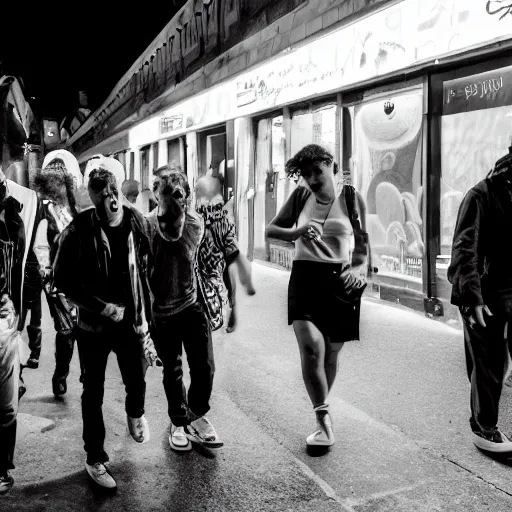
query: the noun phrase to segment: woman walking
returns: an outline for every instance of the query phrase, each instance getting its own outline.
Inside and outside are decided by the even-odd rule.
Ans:
[[[332,155],[320,146],[313,144],[305,147],[286,163],[287,177],[303,178],[304,186],[297,187],[267,228],[267,236],[295,242],[295,255],[288,289],[288,324],[292,325],[299,345],[304,383],[316,414],[317,430],[306,438],[307,446],[332,446],[335,441],[327,402],[327,398],[336,376],[339,353],[345,342],[359,339],[359,315],[360,299],[366,285],[366,268],[367,238],[365,230],[364,208],[360,196],[355,194],[353,187],[345,185],[340,195],[336,190],[335,175],[338,170]]]

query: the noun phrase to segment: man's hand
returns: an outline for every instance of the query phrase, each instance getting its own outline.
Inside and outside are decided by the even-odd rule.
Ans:
[[[124,317],[125,307],[110,303],[107,303],[104,309],[101,313],[101,315],[106,317],[117,323],[121,322]]]
[[[481,327],[485,329],[486,325],[484,317],[484,313],[489,316],[493,316],[489,308],[485,305],[478,305],[469,309],[468,321],[471,328],[474,328],[477,324]]]

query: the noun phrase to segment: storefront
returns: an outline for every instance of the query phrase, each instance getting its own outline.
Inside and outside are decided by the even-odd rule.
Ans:
[[[450,259],[453,234],[460,204],[467,191],[485,177],[494,166],[496,161],[509,152],[509,148],[512,144],[512,58],[507,56],[494,59],[482,59],[470,66],[460,67],[432,77],[432,101],[437,106],[432,121],[432,186],[440,192],[432,198],[434,209],[439,213],[433,218],[434,238],[439,243],[431,245],[435,256],[435,267],[432,271],[435,278],[432,293],[443,301],[447,314],[453,316],[455,311],[449,305],[451,286],[445,275]]]
[[[433,315],[441,315],[448,306],[450,289],[446,276],[456,215],[464,193],[488,172],[510,144],[512,112],[508,82],[512,77],[512,59],[502,57],[512,45],[512,29],[507,26],[508,19],[497,16],[484,2],[470,3],[456,0],[436,10],[441,3],[406,0],[391,5],[288,52],[187,99],[130,130],[130,148],[141,148],[136,159],[143,177],[156,162],[179,166],[187,172],[191,186],[210,169],[224,178],[224,199],[234,198],[235,217],[242,250],[252,258],[272,262],[290,269],[293,258],[293,245],[265,238],[265,228],[296,186],[285,175],[285,161],[306,144],[315,143],[325,146],[340,164],[339,185],[346,181],[353,183],[364,198],[374,266],[379,269],[372,287],[382,298],[403,303]]]

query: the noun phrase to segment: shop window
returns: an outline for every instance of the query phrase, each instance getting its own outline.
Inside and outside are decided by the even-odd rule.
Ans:
[[[181,156],[180,139],[176,138],[168,141],[168,165],[172,168],[177,168],[179,165],[181,168]]]
[[[365,102],[349,109],[352,120],[352,139],[353,147],[351,163],[353,183],[365,200],[367,208],[367,224],[372,250],[373,264],[379,268],[380,275],[397,274],[406,276],[411,280],[421,283],[425,246],[422,236],[422,204],[423,198],[422,175],[422,108],[423,102],[422,89],[396,94],[391,97]]]
[[[294,111],[292,115],[291,124],[291,155],[293,155],[303,147],[309,144],[318,144],[326,148],[334,155],[336,154],[336,104],[330,104],[314,106],[307,109]]]
[[[226,137],[225,126],[210,131],[200,132],[198,135],[198,148],[199,162],[198,177],[204,176],[208,170],[212,170],[214,175],[217,175],[225,170],[226,150]]]
[[[134,179],[135,169],[135,154],[134,152],[130,152],[129,155],[129,176],[132,181]]]
[[[141,190],[145,190],[149,188],[150,182],[150,169],[149,160],[150,146],[146,146],[140,150],[140,166],[141,186]]]
[[[467,191],[484,178],[494,166],[496,161],[508,152],[508,148],[511,142],[512,128],[512,106],[503,106],[495,108],[465,112],[443,116],[441,123],[441,170],[442,168],[440,209],[441,215],[441,245],[440,250],[442,258],[450,258],[452,242],[457,216],[460,204]]]
[[[158,167],[159,149],[159,147],[158,142],[153,144],[152,143],[153,161],[153,167],[151,170],[152,174],[154,174],[154,173]]]
[[[256,152],[254,212],[254,257],[264,260],[270,259],[270,250],[265,235],[266,227],[280,209],[291,190],[291,182],[285,177],[285,136],[283,124],[283,115],[271,118],[261,119],[257,124]]]

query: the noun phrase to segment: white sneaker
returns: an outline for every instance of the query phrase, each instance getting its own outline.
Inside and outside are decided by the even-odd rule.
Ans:
[[[192,422],[184,428],[185,434],[189,440],[197,443],[209,448],[220,448],[225,444],[219,439],[215,430],[209,421],[204,415]]]
[[[148,423],[144,415],[139,418],[132,418],[127,416],[128,429],[132,437],[136,442],[141,443],[145,443],[149,441],[150,435]]]
[[[171,424],[169,439],[170,448],[177,451],[191,451],[192,447],[191,443],[185,434],[184,427]]]
[[[113,489],[117,487],[116,481],[114,479],[109,473],[107,469],[103,463],[98,462],[90,466],[87,462],[85,464],[86,470],[89,475],[93,481],[102,487],[110,489]]]
[[[333,446],[335,442],[330,415],[327,413],[321,416],[317,415],[317,430],[312,434],[308,436],[305,443],[309,446],[328,447]]]
[[[484,435],[479,435],[473,431],[472,438],[474,445],[481,450],[493,453],[512,453],[512,443],[498,428],[494,428],[492,433],[484,437]]]

